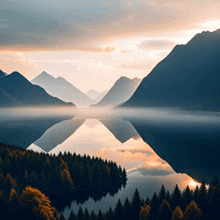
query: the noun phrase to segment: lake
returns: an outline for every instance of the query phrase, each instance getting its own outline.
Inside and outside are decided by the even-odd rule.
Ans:
[[[220,178],[220,166],[219,162],[220,144],[220,114],[215,112],[189,112],[177,111],[166,109],[161,110],[157,109],[137,109],[115,110],[103,109],[99,110],[95,109],[83,109],[23,109],[1,110],[0,115],[0,142],[12,144],[20,146],[28,150],[41,151],[52,154],[56,154],[67,151],[82,155],[86,154],[104,159],[115,161],[119,165],[126,168],[128,179],[126,187],[121,189],[114,197],[108,195],[99,201],[95,202],[91,199],[82,204],[77,204],[73,201],[71,207],[67,207],[64,211],[65,216],[69,216],[71,209],[77,212],[80,205],[83,209],[87,207],[89,211],[94,210],[96,213],[101,208],[103,212],[108,210],[110,205],[114,208],[119,198],[124,201],[127,196],[130,200],[136,188],[138,188],[140,194],[145,200],[147,196],[152,196],[155,191],[158,192],[163,184],[168,191],[172,192],[176,184],[183,190],[188,184],[193,189],[204,179],[208,184],[217,174]]]

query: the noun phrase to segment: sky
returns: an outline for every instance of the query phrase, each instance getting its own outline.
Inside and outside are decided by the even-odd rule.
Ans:
[[[31,81],[44,70],[55,77],[61,76],[84,92],[94,89],[100,92],[111,88],[115,81],[122,76],[132,78],[137,77],[142,78],[148,75],[155,65],[168,55],[175,45],[187,43],[194,35],[203,31],[213,31],[220,28],[220,0],[159,0],[155,1],[149,0],[31,0],[0,0],[0,69],[8,73],[18,71]]]

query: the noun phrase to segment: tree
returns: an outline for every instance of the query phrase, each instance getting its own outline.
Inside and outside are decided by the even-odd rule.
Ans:
[[[104,220],[104,216],[101,210],[101,208],[98,213],[97,220]]]
[[[72,209],[69,217],[68,220],[77,220],[76,214],[72,212],[74,211]]]
[[[141,220],[149,220],[150,206],[145,204],[146,205],[142,206],[140,211],[139,218]]]
[[[120,200],[121,199],[119,199],[116,205],[114,212],[114,219],[116,220],[120,220],[124,219],[124,212],[122,204]]]
[[[123,208],[124,212],[124,218],[127,220],[132,220],[132,208],[131,204],[128,199],[127,197],[126,197]]]
[[[59,218],[59,220],[66,220],[63,214],[62,212]]]
[[[171,203],[172,210],[173,210],[177,207],[175,206],[181,206],[181,202],[182,200],[181,196],[181,192],[177,184],[176,184],[175,188],[172,194]]]
[[[199,190],[199,196],[198,207],[200,208],[201,212],[205,214],[207,211],[208,204],[207,193],[206,185],[204,180],[203,180]]]
[[[194,201],[190,201],[192,202],[187,206],[185,211],[184,213],[183,220],[200,220],[202,217],[202,213],[198,206],[197,205]]]
[[[169,202],[166,201],[166,198],[161,205],[159,209],[158,216],[158,220],[170,220],[172,216],[172,212]]]
[[[77,214],[77,220],[84,220],[84,216],[81,206],[80,207]]]
[[[187,206],[188,205],[189,205],[193,198],[193,194],[188,185],[187,186],[184,190],[182,196],[182,208],[184,211]]]
[[[90,216],[87,208],[85,208],[84,215],[84,220],[90,220]]]
[[[162,185],[161,189],[158,196],[159,198],[159,204],[160,206],[163,202],[165,198],[166,200],[166,191],[164,185]]]
[[[133,196],[132,201],[133,214],[132,217],[133,215],[133,220],[137,220],[139,219],[139,215],[142,204],[140,195],[137,189],[136,189]]]
[[[55,214],[55,208],[51,206],[51,203],[48,197],[47,197],[37,189],[29,186],[28,186],[22,191],[21,198],[21,203],[23,207],[24,210],[23,211],[25,214],[23,219],[28,219],[35,220],[35,219],[42,220],[56,220],[54,216]]]
[[[173,211],[171,220],[182,220],[183,216],[183,214],[181,208],[178,206],[177,206],[174,211]]]
[[[97,220],[97,216],[95,214],[93,210],[91,213],[91,220]]]
[[[149,219],[154,220],[152,219],[157,219],[159,207],[159,201],[158,197],[156,193],[154,193],[154,194],[151,201],[150,208],[151,206],[149,217]]]
[[[106,214],[105,219],[106,220],[113,220],[114,218],[114,214],[111,207],[110,207]]]

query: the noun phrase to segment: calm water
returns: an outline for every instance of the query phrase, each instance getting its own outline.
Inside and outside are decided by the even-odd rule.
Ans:
[[[16,144],[24,148],[56,154],[66,151],[75,152],[82,155],[87,154],[114,161],[121,166],[126,168],[128,176],[128,180],[126,188],[119,191],[119,193],[113,197],[108,195],[100,201],[96,202],[90,199],[83,204],[77,204],[73,201],[70,209],[68,206],[64,211],[64,215],[68,216],[72,208],[76,213],[80,205],[83,208],[87,207],[89,211],[93,210],[97,212],[100,208],[104,211],[108,210],[109,206],[114,207],[120,197],[123,202],[126,197],[131,198],[136,187],[143,198],[150,196],[156,191],[160,190],[162,183],[171,193],[177,183],[182,190],[188,184],[192,189],[199,183],[195,182],[204,179],[208,184],[215,175],[220,175],[219,155],[220,151],[220,113],[202,113],[149,110],[140,110],[118,111],[117,112],[107,111],[99,112],[89,109],[89,111],[85,109],[75,111],[64,111],[58,112],[53,110],[44,115],[45,110],[28,110],[29,114],[24,114],[24,110],[5,112],[1,112],[0,133],[0,142]]]

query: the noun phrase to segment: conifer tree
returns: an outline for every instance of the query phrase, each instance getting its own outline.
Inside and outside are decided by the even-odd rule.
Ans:
[[[116,220],[120,220],[124,219],[124,212],[122,204],[120,199],[119,199],[116,205],[114,212],[114,219]]]
[[[132,208],[131,204],[128,199],[126,196],[126,198],[123,206],[124,214],[124,218],[127,220],[132,220]]]
[[[59,220],[66,220],[63,214],[62,212],[59,218]]]
[[[84,215],[84,220],[90,220],[90,216],[87,208],[85,208]]]
[[[209,210],[207,212],[207,219],[216,220],[220,219],[220,208],[219,210],[220,204],[220,190],[218,188],[214,188],[214,190],[210,199]]]
[[[188,205],[189,205],[193,198],[193,193],[190,189],[188,185],[187,186],[183,191],[182,198],[182,208],[184,211],[187,206]]]
[[[114,214],[112,208],[110,207],[106,214],[105,219],[106,220],[114,220]]]
[[[183,220],[201,220],[202,218],[202,213],[198,206],[197,205],[194,201],[190,201],[192,202],[187,206],[185,211],[184,213]]]
[[[172,211],[170,205],[166,200],[166,198],[161,205],[159,209],[158,216],[158,220],[170,220],[172,216]]]
[[[92,209],[91,216],[91,220],[97,220],[97,216],[95,214],[93,210]]]
[[[72,212],[74,211],[72,209],[69,217],[68,220],[77,220],[76,214]]]
[[[159,204],[160,206],[163,202],[165,198],[166,200],[166,191],[164,185],[162,185],[162,186],[159,193],[158,198],[159,196]]]
[[[195,201],[196,205],[198,203],[199,199],[199,188],[197,185],[193,193],[193,201]]]
[[[172,194],[171,203],[171,207],[173,211],[176,207],[177,206],[181,206],[182,199],[181,194],[181,192],[177,184],[176,184],[175,188]]]
[[[183,213],[180,207],[178,206],[177,206],[174,211],[173,211],[171,220],[182,220],[183,216]]]
[[[203,180],[199,190],[199,197],[198,204],[197,204],[203,214],[205,214],[207,211],[208,204],[207,193],[206,185],[204,180]]]
[[[149,217],[150,220],[155,219],[157,219],[159,207],[159,201],[158,197],[156,193],[154,193],[154,194],[151,201],[150,206],[151,207]]]
[[[133,218],[133,220],[137,220],[139,219],[139,215],[142,204],[141,198],[139,193],[137,189],[136,189],[133,196],[132,201],[133,216],[132,214]]]
[[[98,213],[97,220],[104,220],[104,216],[101,210],[101,208]]]
[[[77,220],[84,220],[84,214],[82,209],[81,206],[80,207],[77,214]]]

